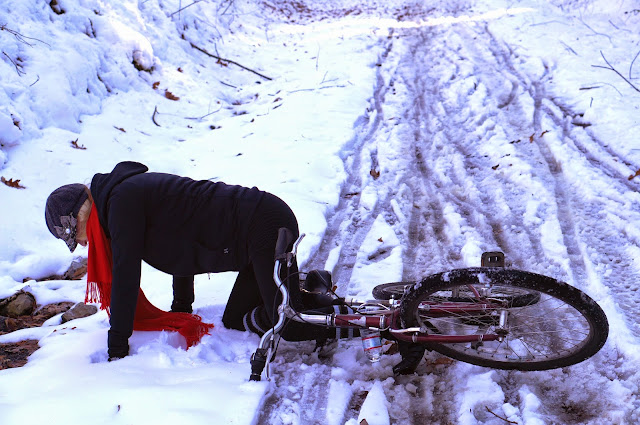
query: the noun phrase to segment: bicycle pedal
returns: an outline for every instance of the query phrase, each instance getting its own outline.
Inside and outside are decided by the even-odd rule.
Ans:
[[[503,252],[497,251],[493,251],[489,252],[483,252],[481,259],[481,267],[505,267],[505,256]]]

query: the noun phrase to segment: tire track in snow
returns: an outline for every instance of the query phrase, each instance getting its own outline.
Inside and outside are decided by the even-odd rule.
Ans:
[[[403,219],[407,208],[399,206],[393,209],[394,200],[412,199],[411,190],[394,190],[394,182],[406,182],[404,165],[407,161],[402,153],[394,151],[395,146],[388,141],[393,137],[395,122],[385,112],[393,94],[393,81],[398,55],[394,50],[394,36],[390,33],[383,53],[379,59],[380,64],[369,111],[356,121],[355,136],[343,151],[342,156],[348,177],[342,190],[338,206],[333,216],[328,218],[328,228],[321,244],[311,260],[305,265],[305,269],[324,269],[338,250],[340,258],[332,265],[333,279],[338,285],[338,293],[344,296],[362,289],[352,287],[351,274],[358,261],[360,246],[368,235],[376,218],[381,214],[402,240],[407,233],[408,223]],[[392,423],[421,424],[430,413],[431,406],[419,402],[424,399],[423,391],[430,392],[430,385],[424,386],[423,380],[431,381],[430,377],[415,376],[393,379],[392,366],[400,361],[399,354],[385,356],[379,364],[370,365],[364,357],[359,339],[340,342],[335,352],[328,359],[321,359],[312,350],[313,344],[306,346],[296,344],[291,350],[281,350],[272,366],[272,382],[269,393],[265,397],[256,422],[274,424],[296,423],[303,424],[342,424],[351,419],[357,419],[364,401],[373,382],[383,382],[384,395],[392,405],[403,405],[403,409],[395,409],[389,412]],[[365,261],[376,262],[385,258],[384,252]],[[381,173],[375,178],[369,174],[371,170]],[[302,368],[290,367],[301,364]],[[406,401],[417,400],[415,404]]]
[[[349,282],[359,248],[377,214],[383,214],[404,245],[404,278],[413,279],[432,272],[468,265],[479,251],[500,248],[516,267],[561,278],[579,286],[597,273],[605,285],[622,293],[615,298],[630,312],[636,303],[636,272],[624,277],[634,259],[622,248],[640,237],[633,232],[602,238],[613,229],[623,230],[625,220],[638,218],[625,199],[635,183],[620,182],[616,159],[627,167],[630,163],[583,130],[568,123],[570,117],[579,116],[547,94],[548,74],[530,76],[518,70],[515,49],[495,38],[486,27],[448,26],[395,31],[400,38],[387,42],[372,99],[372,115],[366,114],[356,123],[356,134],[343,156],[348,175],[336,213],[330,219],[326,238],[307,268],[324,268],[337,249],[342,250],[333,275],[339,283]],[[466,423],[473,418],[477,424],[505,423],[486,409],[520,423],[533,416],[546,423],[595,424],[635,422],[638,399],[627,391],[630,400],[602,398],[602,392],[623,393],[615,381],[637,382],[636,368],[613,349],[608,347],[591,360],[567,369],[531,373],[498,371],[461,364],[433,366],[439,355],[429,353],[417,376],[394,378],[389,373],[399,356],[384,356],[380,369],[373,369],[360,357],[359,341],[343,342],[326,362],[297,347],[280,355],[274,366],[274,388],[265,401],[258,423],[344,423],[356,417],[372,382],[382,381],[386,398],[396,409],[389,413],[393,423]],[[606,176],[602,181],[614,189],[588,197],[558,158],[563,158],[562,145],[573,147],[575,156],[586,159],[588,172]],[[407,158],[393,161],[386,156],[391,146]],[[484,395],[474,392],[479,383],[493,390]],[[388,205],[394,200],[402,202],[399,215]],[[369,168],[382,172],[377,180],[368,176]],[[362,208],[376,194],[372,208]],[[393,143],[399,138],[406,144],[401,148]],[[612,412],[613,416],[599,417],[600,412]],[[301,371],[287,366],[304,364]],[[408,187],[403,193],[390,188]],[[605,206],[614,201],[616,209]]]
[[[535,143],[546,163],[554,182],[558,218],[570,264],[568,281],[581,289],[588,287],[590,279],[599,280],[607,287],[627,318],[630,329],[636,337],[640,336],[640,293],[636,290],[640,272],[636,259],[640,251],[627,248],[640,245],[639,232],[627,224],[640,222],[640,197],[638,193],[639,182],[630,180],[626,177],[640,167],[629,159],[613,151],[605,141],[600,141],[587,128],[574,125],[575,119],[581,115],[562,103],[551,94],[547,94],[546,84],[552,80],[545,75],[538,81],[532,81],[505,58],[505,50],[510,50],[492,36],[490,45],[495,55],[502,57],[501,65],[507,68],[512,78],[516,78],[534,100],[533,131],[538,135],[551,131],[550,136],[536,137]]]
[[[426,165],[421,169],[425,179],[441,179],[429,185],[451,189],[452,193],[439,194],[441,213],[459,216],[460,239],[448,241],[460,248],[470,243],[487,246],[496,244],[503,249],[518,267],[556,276],[579,285],[590,277],[583,251],[587,226],[597,226],[603,221],[592,218],[590,206],[573,193],[569,181],[554,153],[542,136],[531,142],[510,143],[509,136],[540,134],[554,123],[543,122],[543,103],[547,101],[544,75],[534,82],[515,72],[509,48],[499,44],[485,29],[469,34],[459,28],[455,32],[431,33],[429,38],[417,39],[413,55],[416,65],[428,63],[429,71],[412,73],[408,70],[405,80],[419,104],[428,104],[428,108],[415,110],[414,120],[423,131],[418,132],[425,142],[420,148],[420,156]],[[600,354],[592,360],[565,370],[531,373],[495,371],[490,378],[504,395],[493,408],[501,409],[504,402],[512,407],[516,419],[524,414],[536,414],[550,423],[576,424],[581,423],[610,423],[611,418],[600,418],[596,412],[624,410],[629,408],[617,401],[605,401],[597,395],[605,388],[615,388],[610,376],[625,376],[612,371],[620,360],[614,351]],[[490,110],[476,120],[471,114],[479,108],[471,106],[474,95],[460,90],[460,79],[476,79],[473,93],[482,83],[487,87],[480,104]],[[534,195],[544,196],[535,200],[533,212],[528,209],[533,195],[517,185],[522,176],[544,190]],[[496,417],[486,413],[481,404],[491,400],[483,400],[472,409],[476,423],[497,423]],[[451,394],[433,401],[452,414]],[[469,382],[485,373],[487,369],[471,367],[468,372]],[[551,223],[559,229],[556,240],[544,240]],[[416,257],[433,255],[433,247],[418,248]],[[448,61],[457,55],[457,61],[471,64],[468,69],[459,63],[453,68]],[[582,389],[579,394],[564,385],[567,380]],[[461,404],[468,400],[464,387],[458,397]],[[528,115],[529,109],[518,102],[534,104],[534,114]],[[509,171],[510,162],[523,168],[516,173]],[[502,87],[494,79],[510,82],[511,87]],[[532,413],[532,400],[542,406]],[[580,229],[576,216],[586,217]],[[552,126],[553,131],[562,134],[563,129]],[[590,380],[600,382],[594,388]]]
[[[376,77],[376,83],[371,101],[371,109],[357,119],[354,125],[355,131],[354,138],[343,148],[341,155],[347,176],[340,195],[340,201],[333,215],[328,218],[328,226],[322,242],[317,251],[307,265],[308,269],[319,269],[332,268],[334,283],[349,281],[359,248],[373,222],[372,218],[377,210],[369,212],[361,209],[362,193],[371,178],[361,171],[368,166],[371,171],[376,167],[375,151],[367,158],[363,158],[364,147],[372,144],[384,119],[382,108],[388,87],[382,76],[379,68]],[[383,53],[378,60],[380,64],[384,63],[393,46],[392,39],[390,36]],[[328,258],[338,256],[335,265],[327,265]],[[345,295],[345,289],[339,289],[341,295]]]
[[[502,249],[512,262],[521,263],[516,247],[523,247],[522,237],[515,242],[507,236],[501,219],[505,213],[501,211],[505,205],[504,183],[493,177],[495,173],[483,174],[483,170],[490,170],[493,164],[483,155],[477,153],[477,148],[469,145],[483,143],[482,135],[474,135],[479,122],[472,115],[474,111],[465,102],[464,95],[457,99],[452,99],[461,88],[459,82],[467,78],[472,78],[475,69],[460,70],[460,66],[452,66],[451,57],[460,46],[448,46],[456,37],[436,33],[433,41],[429,42],[427,37],[422,36],[415,42],[414,61],[429,67],[427,73],[421,68],[406,70],[405,82],[411,89],[411,95],[418,99],[417,104],[426,106],[408,110],[415,127],[416,138],[422,142],[417,145],[418,154],[427,165],[420,168],[422,180],[432,186],[429,196],[435,195],[439,200],[438,206],[432,214],[443,217],[458,217],[459,225],[450,222],[450,233],[460,233],[457,241],[441,233],[437,239],[426,242],[421,248],[423,257],[431,256],[434,252],[427,246],[434,243],[448,244],[450,252],[447,263],[441,269],[479,264],[479,251]],[[475,251],[476,257],[463,259],[461,252],[470,239],[476,239],[479,246]],[[481,99],[490,108],[496,108],[488,99]],[[525,229],[524,224],[516,221],[512,226]],[[479,118],[483,123],[490,119],[490,114]],[[535,239],[531,239],[530,245],[536,246]],[[514,214],[514,219],[522,215]]]

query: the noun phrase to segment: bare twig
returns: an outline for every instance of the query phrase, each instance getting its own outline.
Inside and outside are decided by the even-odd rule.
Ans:
[[[14,66],[19,76],[21,76],[26,73],[20,69],[20,67],[7,53],[3,51],[2,53],[5,55]]]
[[[517,422],[509,420],[507,418],[500,416],[492,411],[486,406],[485,405],[486,410],[490,413],[494,415],[496,417],[508,423],[513,424],[517,424]]]
[[[568,45],[562,41],[559,42],[564,46],[566,50],[574,54],[574,55],[579,56],[575,51],[574,49],[573,49]]]
[[[19,41],[30,46],[34,46],[33,45],[25,40],[34,40],[42,43],[50,47],[51,47],[49,44],[43,41],[36,38],[28,37],[21,34],[14,30],[10,29],[6,27],[6,24],[2,24],[4,25],[0,25],[0,30],[9,32],[11,34]]]
[[[345,85],[333,85],[329,86],[326,86],[314,88],[303,89],[299,89],[288,91],[287,94],[290,94],[298,92],[308,91],[312,91],[325,89],[332,88],[342,88],[347,86]]]
[[[610,87],[614,89],[622,97],[622,93],[612,84],[604,82],[594,82],[592,86],[581,88],[578,90],[585,90],[598,89],[602,87],[601,85],[605,85]]]
[[[633,33],[632,31],[626,28],[621,28],[613,23],[611,20],[608,20],[608,21],[612,26],[618,30],[629,32],[629,33]]]
[[[585,22],[581,19],[579,19],[581,23],[587,27],[589,29],[596,35],[599,35],[604,36],[608,38],[611,43],[612,41],[611,35],[610,37],[609,35],[602,33],[600,33],[596,31]]]
[[[222,13],[220,13],[221,16],[225,16],[227,13],[229,9],[230,9],[234,2],[235,1],[231,0],[228,3],[228,4]]]
[[[210,53],[204,49],[190,42],[191,46],[197,50],[217,60],[230,63],[255,74],[271,82],[272,78],[266,76],[258,72],[236,62],[232,60],[222,58],[218,56],[214,55]]]
[[[191,6],[196,4],[202,1],[203,0],[195,0],[195,1],[188,5],[182,8],[181,8],[175,12],[174,12],[167,16],[171,18],[172,17],[176,14],[179,13],[184,10]]]
[[[605,62],[608,66],[608,67],[597,65],[592,65],[592,67],[601,68],[610,70],[614,72],[618,75],[626,82],[635,90],[640,93],[640,89],[637,87],[626,78],[617,70],[610,64],[602,52],[601,50],[600,52],[602,57]]]
[[[633,79],[632,76],[632,70],[634,63],[640,54],[640,51],[638,51],[638,52],[632,61],[629,68],[629,80]]]
[[[557,20],[550,20],[552,21],[547,21],[538,23],[530,24],[529,26],[533,27],[537,26],[541,26],[554,23],[562,24],[562,22]]]
[[[223,81],[221,81],[219,80],[220,83],[224,85],[232,88],[237,89],[237,87]]]
[[[158,113],[157,107],[156,105],[152,116],[152,120],[155,125],[159,127],[161,127],[157,122],[155,118],[157,113]]]
[[[194,120],[200,120],[218,112],[223,108],[221,106],[219,109],[211,112],[207,114],[200,117],[185,117],[185,119]]]

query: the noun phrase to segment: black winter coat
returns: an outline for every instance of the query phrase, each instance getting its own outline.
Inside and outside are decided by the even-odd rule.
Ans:
[[[108,174],[97,174],[93,177],[90,188],[100,223],[111,243],[113,258],[113,275],[111,301],[111,328],[109,339],[109,347],[123,339],[125,343],[131,334],[138,290],[140,285],[141,260],[157,269],[175,276],[189,276],[209,272],[238,271],[249,262],[246,243],[249,226],[253,213],[265,193],[255,188],[232,186],[221,182],[197,181],[184,177],[161,173],[150,173],[145,165],[134,162],[121,162]]]

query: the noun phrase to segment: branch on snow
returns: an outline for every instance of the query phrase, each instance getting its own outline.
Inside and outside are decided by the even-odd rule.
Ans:
[[[517,424],[517,422],[513,421],[510,420],[493,412],[494,411],[490,410],[488,406],[485,406],[486,410],[490,413],[494,415],[495,417],[500,419],[510,424]]]
[[[175,12],[174,12],[167,16],[171,17],[170,18],[174,16],[175,14],[179,13],[184,10],[191,6],[192,6],[204,0],[197,0],[195,1],[194,1],[190,4],[184,7],[183,7]]]
[[[258,72],[240,64],[232,60],[222,58],[218,56],[212,54],[200,47],[191,42],[190,41],[190,45],[197,50],[219,61],[220,62],[224,62],[233,64],[239,67],[255,74],[267,80],[271,81],[273,79]]]
[[[611,65],[602,52],[601,50],[600,52],[602,57],[605,62],[608,66],[594,65],[591,67],[606,69],[610,70],[614,72],[618,75],[626,82],[635,90],[640,93],[640,89],[634,85],[631,81],[624,76],[617,70]],[[633,61],[632,64],[633,66]]]
[[[19,41],[32,47],[33,45],[26,40],[33,40],[38,41],[50,47],[51,47],[49,44],[39,39],[25,36],[14,30],[10,29],[6,27],[6,24],[2,24],[4,25],[0,25],[0,31],[6,31],[13,35]]]
[[[34,38],[25,36],[18,32],[7,27],[5,23],[0,26],[0,31],[5,31],[13,35],[18,41],[27,45],[33,48],[33,44],[26,40],[32,40],[40,42],[50,47],[52,47],[49,44],[41,40]],[[12,58],[4,51],[2,51],[2,54],[7,57],[14,66],[19,76],[26,74],[22,69],[22,65],[20,64],[21,60],[18,56],[15,60]],[[30,84],[32,85],[36,83]]]
[[[19,76],[21,76],[26,73],[21,69],[21,65],[20,65],[9,56],[6,52],[2,51],[2,52],[9,60],[14,66]]]
[[[156,115],[159,113],[157,109],[157,107],[156,105],[154,111],[152,115],[152,120],[155,125],[159,127],[161,127],[156,120]]]
[[[640,54],[640,51],[638,51],[638,52],[632,61],[629,68],[629,80],[633,79],[632,76],[632,70],[634,63]]]

